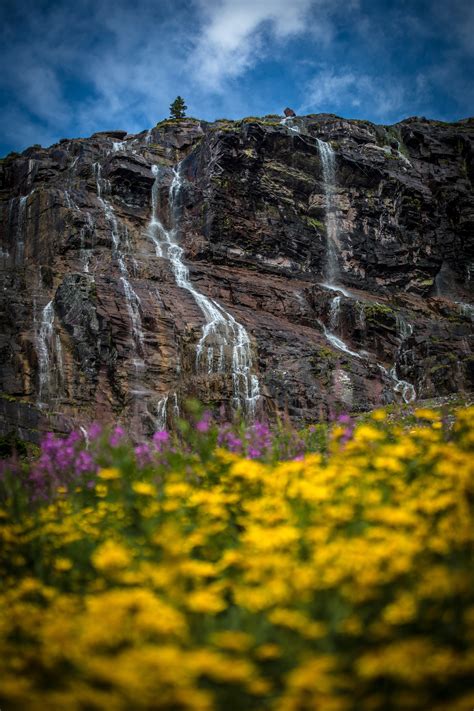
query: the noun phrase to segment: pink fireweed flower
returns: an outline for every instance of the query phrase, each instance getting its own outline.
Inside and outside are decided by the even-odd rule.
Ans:
[[[138,466],[141,468],[152,462],[152,456],[150,448],[147,443],[141,443],[135,447],[135,453],[137,461]]]
[[[342,413],[336,418],[338,423],[341,424],[348,424],[346,425],[352,424],[352,418],[346,413]]]
[[[116,426],[113,430],[109,438],[109,442],[110,446],[114,447],[118,447],[124,437],[125,433],[122,427]]]
[[[211,413],[207,411],[205,411],[201,419],[196,424],[196,430],[203,433],[208,432],[210,428],[211,422]]]
[[[157,451],[160,452],[164,449],[170,438],[169,433],[165,430],[157,431],[153,436],[153,442]]]
[[[75,473],[80,474],[93,471],[94,467],[93,457],[89,452],[85,451],[81,451],[76,457],[74,465]]]
[[[90,441],[94,441],[95,440],[101,435],[102,431],[102,427],[99,423],[95,422],[93,422],[90,426],[88,430],[88,436]]]

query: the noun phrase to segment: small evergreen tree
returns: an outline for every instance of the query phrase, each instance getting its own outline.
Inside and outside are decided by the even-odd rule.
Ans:
[[[187,107],[183,98],[179,94],[170,106],[170,118],[175,119],[181,119],[185,117],[185,112]]]

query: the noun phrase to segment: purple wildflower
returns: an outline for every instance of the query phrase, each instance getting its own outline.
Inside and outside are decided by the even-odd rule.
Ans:
[[[142,468],[148,464],[151,463],[152,459],[151,451],[149,446],[146,442],[135,446],[135,453],[138,465]]]
[[[88,432],[88,436],[91,442],[95,440],[101,435],[102,431],[102,427],[99,423],[95,422],[93,422],[90,426]]]
[[[352,422],[352,418],[346,413],[341,413],[337,418],[337,422],[340,424],[351,424]]]
[[[205,411],[201,419],[196,424],[196,428],[198,432],[204,433],[209,431],[211,423],[211,413],[207,411]]]
[[[156,448],[158,452],[164,451],[165,445],[169,442],[169,434],[166,430],[156,431],[153,437],[153,441]]]
[[[115,447],[119,446],[125,434],[125,433],[122,427],[118,426],[117,426],[113,429],[112,433],[109,438],[109,442],[110,446]]]
[[[86,472],[90,472],[94,469],[94,464],[92,456],[89,452],[85,451],[81,451],[76,457],[74,465],[75,471],[78,475],[82,474]]]

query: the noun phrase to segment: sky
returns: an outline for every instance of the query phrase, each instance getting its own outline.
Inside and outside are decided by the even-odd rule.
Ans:
[[[169,115],[169,106],[178,93],[185,98],[190,116],[210,120],[281,113],[287,105],[300,114],[325,112],[387,124],[415,115],[448,121],[474,115],[474,3],[470,0],[247,0],[54,0],[2,0],[0,15],[0,99],[0,155],[35,144],[47,146],[65,137],[87,136],[98,130],[122,129],[132,133],[148,128]]]

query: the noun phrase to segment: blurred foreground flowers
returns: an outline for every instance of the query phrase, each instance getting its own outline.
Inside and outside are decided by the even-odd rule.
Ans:
[[[37,463],[0,475],[0,708],[37,711],[243,710],[300,711],[464,711],[474,706],[473,463],[474,407],[458,411],[455,425],[447,432],[436,412],[422,409],[410,431],[388,424],[381,410],[357,427],[340,419],[328,434],[314,428],[299,436],[283,434],[276,445],[264,424],[239,433],[229,426],[214,430],[209,417],[203,416],[180,446],[164,432],[133,448],[119,427],[109,434],[96,429],[87,450],[78,434],[61,441],[49,435]]]

